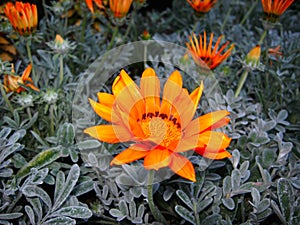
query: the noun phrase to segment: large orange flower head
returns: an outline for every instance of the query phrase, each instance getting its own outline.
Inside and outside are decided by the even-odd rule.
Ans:
[[[38,91],[40,90],[36,87],[34,85],[32,80],[29,76],[31,71],[32,66],[30,63],[24,71],[21,77],[20,76],[10,75],[5,75],[4,78],[4,88],[6,91],[7,92],[15,92],[19,93],[25,90],[21,85],[27,86],[28,87],[36,91]],[[12,65],[12,73],[15,73],[14,68]]]
[[[190,42],[186,44],[192,56],[196,63],[197,63],[201,66],[203,66],[203,62],[211,69],[215,68],[219,65],[226,59],[228,58],[232,51],[234,47],[233,43],[222,55],[222,53],[229,44],[228,40],[219,50],[219,45],[222,38],[222,36],[219,37],[213,49],[212,44],[214,35],[215,34],[211,33],[209,44],[207,46],[207,40],[206,33],[205,31],[202,39],[202,35],[199,35],[199,41],[197,38],[195,34],[193,34],[189,38]]]
[[[110,8],[113,13],[115,18],[122,18],[127,15],[127,14],[129,10],[133,0],[110,0],[109,3]]]
[[[217,0],[187,0],[187,1],[193,8],[196,12],[201,13],[207,13],[217,2]]]
[[[232,156],[225,150],[229,145],[231,140],[228,136],[221,132],[213,131],[213,129],[221,127],[228,124],[229,120],[226,116],[230,113],[225,110],[216,111],[193,119],[195,113],[203,90],[203,83],[190,94],[186,89],[182,87],[182,77],[179,71],[174,71],[170,76],[166,82],[163,89],[162,97],[160,97],[160,81],[153,69],[149,68],[143,72],[139,88],[123,69],[112,85],[112,90],[113,94],[99,92],[98,97],[99,103],[90,99],[90,103],[96,113],[111,124],[95,126],[85,129],[84,132],[95,138],[105,142],[113,143],[126,142],[131,142],[130,146],[119,154],[111,161],[111,165],[120,165],[132,162],[140,159],[144,159],[144,167],[150,170],[152,169],[157,170],[164,167],[168,167],[180,176],[195,182],[195,173],[193,165],[182,153],[191,150],[193,150],[205,157],[213,159],[221,159]]]
[[[21,35],[26,35],[30,34],[36,29],[38,22],[38,16],[37,9],[36,5],[28,3],[18,2],[14,4],[10,2],[5,5],[4,11],[11,24],[16,31]]]
[[[294,1],[295,0],[262,0],[263,11],[270,16],[278,17],[283,14],[286,10]]]

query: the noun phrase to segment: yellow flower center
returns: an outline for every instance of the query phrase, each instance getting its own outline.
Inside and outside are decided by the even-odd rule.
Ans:
[[[181,126],[179,122],[177,122],[177,118],[173,118],[172,114],[169,118],[166,114],[159,114],[157,111],[155,114],[151,113],[145,114],[143,115],[142,120],[138,120],[138,122],[140,122],[142,129],[146,137],[157,144],[166,147],[170,145],[172,143],[179,140],[181,137]]]

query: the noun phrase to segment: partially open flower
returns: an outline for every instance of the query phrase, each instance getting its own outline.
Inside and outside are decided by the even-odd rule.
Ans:
[[[57,34],[54,41],[53,41],[46,43],[54,52],[62,54],[67,54],[69,51],[74,49],[76,45],[75,44],[75,43],[69,41],[64,39],[58,34]]]
[[[36,29],[38,21],[38,16],[37,9],[36,5],[28,3],[18,2],[14,4],[10,2],[5,5],[4,11],[14,29],[21,35],[28,35],[30,34]]]
[[[142,39],[145,40],[150,40],[151,38],[151,36],[147,30],[144,30],[142,35]]]
[[[29,64],[23,73],[21,77],[20,76],[10,75],[5,75],[4,78],[4,88],[6,91],[7,92],[15,92],[19,93],[25,90],[24,87],[20,86],[22,85],[26,86],[36,91],[40,91],[39,90],[36,86],[35,87],[32,80],[29,76],[31,71],[32,66],[33,65]],[[12,67],[12,73],[14,73],[14,67]]]
[[[232,49],[233,51],[234,45],[233,44],[229,47],[225,53],[223,55],[222,53],[229,44],[228,40],[219,50],[219,46],[222,36],[219,37],[213,49],[212,44],[214,35],[215,34],[211,33],[209,44],[207,44],[206,32],[205,31],[202,39],[202,35],[199,35],[199,42],[195,34],[193,34],[189,38],[190,42],[186,44],[193,58],[197,64],[203,67],[204,67],[203,62],[211,69],[215,68],[219,65],[227,58],[228,58],[231,53]]]
[[[217,2],[217,0],[187,0],[187,1],[193,8],[196,12],[201,13],[207,13]]]
[[[98,92],[99,103],[90,99],[91,105],[96,113],[111,124],[99,125],[85,129],[84,132],[95,138],[108,143],[131,142],[130,146],[119,154],[111,161],[111,165],[120,165],[132,162],[140,159],[144,159],[144,168],[151,170],[151,169],[158,170],[164,167],[168,167],[178,175],[192,181],[196,181],[194,168],[192,164],[182,153],[192,150],[207,158],[214,159],[222,159],[232,156],[226,149],[229,145],[231,140],[226,134],[213,130],[224,126],[229,123],[229,112],[225,110],[216,111],[193,119],[201,97],[203,89],[203,83],[191,93],[181,86],[183,85],[182,77],[179,71],[174,71],[170,76],[164,85],[162,98],[160,94],[160,81],[153,69],[149,68],[143,72],[139,88],[123,69],[120,74],[115,80],[112,86],[112,94]]]
[[[113,13],[115,18],[122,18],[127,15],[127,14],[129,10],[133,0],[110,0],[109,3],[110,8]]]
[[[261,47],[258,45],[256,46],[252,49],[250,51],[247,55],[245,59],[245,62],[249,67],[253,68],[257,68],[260,64]]]
[[[287,9],[294,1],[295,0],[262,0],[263,12],[264,10],[265,15],[265,19],[272,22],[276,22],[278,19]]]

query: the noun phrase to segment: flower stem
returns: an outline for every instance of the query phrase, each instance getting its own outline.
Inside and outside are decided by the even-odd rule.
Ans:
[[[114,41],[115,38],[118,32],[118,26],[116,26],[114,30],[113,35],[109,44],[107,50],[110,50],[112,48]]]
[[[151,211],[155,219],[156,220],[164,224],[168,224],[165,218],[164,217],[155,205],[154,203],[153,196],[153,188],[154,174],[154,170],[150,170],[148,176],[148,183],[147,187],[148,193],[148,203]]]
[[[258,45],[260,45],[264,42],[263,41],[265,38],[267,34],[267,30],[265,29],[258,43]]]
[[[29,107],[26,107],[26,109],[28,116],[30,120],[32,119],[32,115]]]
[[[14,110],[7,96],[2,84],[0,82],[0,90],[3,98],[7,105],[9,109],[13,114]]]
[[[193,210],[195,215],[196,225],[201,225],[200,218],[199,217],[199,213],[197,211],[197,203],[194,199],[193,204]]]
[[[52,104],[51,103],[49,111],[50,115],[50,136],[53,135],[54,135],[54,109]]]
[[[83,13],[82,27],[80,40],[81,43],[84,43],[85,35],[86,26],[87,22],[87,13]],[[81,55],[84,49],[83,50],[83,46],[81,46],[79,51],[79,55]]]
[[[227,13],[224,19],[220,30],[221,30],[222,33],[227,22],[229,17],[231,14],[232,8],[230,8]]]
[[[26,43],[26,47],[28,56],[31,64],[32,66],[32,70],[33,80],[36,85],[37,80],[35,79],[37,79],[34,66],[32,57],[30,45],[31,45],[31,41],[29,38]]]
[[[235,97],[237,98],[240,93],[241,90],[245,82],[248,75],[248,72],[250,71],[246,70],[245,69],[244,73],[243,73],[238,85],[238,87],[235,93]]]
[[[59,86],[61,86],[63,82],[64,76],[64,72],[63,59],[63,55],[61,54],[59,59],[60,63],[60,74],[59,78],[60,76],[59,81]]]
[[[240,25],[243,25],[252,12],[256,6],[258,2],[257,0],[251,7],[243,18],[241,22],[240,21]]]

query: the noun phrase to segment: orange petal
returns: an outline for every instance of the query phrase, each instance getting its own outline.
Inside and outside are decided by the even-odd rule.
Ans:
[[[181,92],[182,90],[182,78],[180,73],[176,69],[170,76],[166,82],[164,86],[164,89],[162,102],[160,112],[160,114],[166,114],[169,118],[172,108],[172,103]]]
[[[92,13],[94,13],[93,4],[93,0],[86,0],[86,2],[87,6]]]
[[[102,118],[109,122],[113,121],[112,120],[112,108],[92,100],[92,99],[89,98],[89,101],[94,111]]]
[[[228,111],[224,110],[218,110],[220,111],[216,111],[206,114],[195,119],[186,127],[185,132],[185,136],[188,137],[193,135],[198,134],[207,130],[214,128],[218,128],[227,124],[228,122],[228,120],[224,120],[225,116],[229,115],[230,114]],[[217,127],[216,125],[217,123]]]
[[[199,137],[198,146],[195,150],[197,153],[205,157],[213,159],[219,159],[227,157],[231,157],[230,153],[224,150],[230,145],[231,139],[225,134],[221,132],[207,131],[205,132],[200,134]]]
[[[140,123],[137,122],[137,120],[131,117],[126,113],[122,112],[122,111],[117,109],[117,107],[113,107],[113,117],[112,121],[113,123],[117,123],[122,122],[123,126],[127,127],[136,138],[139,138],[144,139],[145,137],[145,135],[142,128]]]
[[[221,132],[210,131],[206,131],[206,132],[200,134],[199,136],[199,140],[198,144],[201,145],[206,145],[206,149],[210,151],[210,150],[214,151],[212,150],[224,149],[228,147],[231,141],[231,138],[230,138],[225,134]]]
[[[22,75],[22,78],[23,82],[27,81],[29,77],[32,67],[32,66],[30,63],[24,71]]]
[[[160,103],[160,82],[153,69],[152,68],[148,68],[143,72],[140,84],[141,92],[141,93],[145,99],[146,107],[146,113],[154,113],[158,111],[159,111]]]
[[[192,135],[194,136],[184,137],[177,143],[173,142],[172,144],[167,147],[175,152],[183,152],[195,149],[198,145],[199,135]]]
[[[31,88],[31,89],[36,91],[40,91],[41,90],[32,84],[26,84],[27,87]]]
[[[232,157],[230,153],[224,149],[220,149],[220,150],[213,152],[209,152],[205,150],[207,149],[203,148],[196,148],[195,150],[196,152],[204,157],[211,159],[216,160],[227,158],[231,158]]]
[[[125,142],[130,140],[132,139],[132,135],[128,130],[128,129],[122,126],[118,125],[100,125],[98,126],[90,127],[84,130],[84,133],[88,134],[94,138],[98,139],[104,142],[113,143]]]
[[[104,9],[105,7],[103,5],[102,0],[94,0],[94,1],[96,4],[100,9]]]
[[[152,169],[158,170],[159,169],[168,166],[170,161],[170,157],[171,153],[166,149],[154,149],[150,151],[144,159],[144,167],[149,170]]]
[[[117,155],[111,162],[110,165],[120,165],[132,162],[140,159],[145,157],[149,152],[147,148],[148,147],[141,144],[136,144],[131,146]]]
[[[197,108],[201,97],[203,92],[204,86],[203,82],[202,80],[200,86],[193,91],[190,95],[190,97],[194,104],[193,115],[193,117]]]
[[[123,111],[127,113],[136,120],[142,117],[142,116],[145,112],[145,104],[143,100],[143,97],[140,92],[137,86],[129,76],[124,70],[122,70],[119,76],[116,78],[112,88],[114,94],[116,99],[115,100],[116,103],[122,110]]]
[[[193,113],[194,109],[194,104],[188,93],[188,92],[183,89],[181,92],[173,102],[172,104],[173,108],[172,113],[173,114],[175,118],[179,119],[181,127],[181,129],[184,129],[191,121],[194,115]]]
[[[169,166],[175,173],[182,177],[190,180],[194,182],[196,181],[194,168],[191,162],[185,157],[181,155],[174,153],[173,153],[171,157],[171,160]]]
[[[97,95],[99,103],[100,103],[107,106],[112,107],[115,101],[115,99],[114,95],[106,93],[100,92],[98,92]]]

